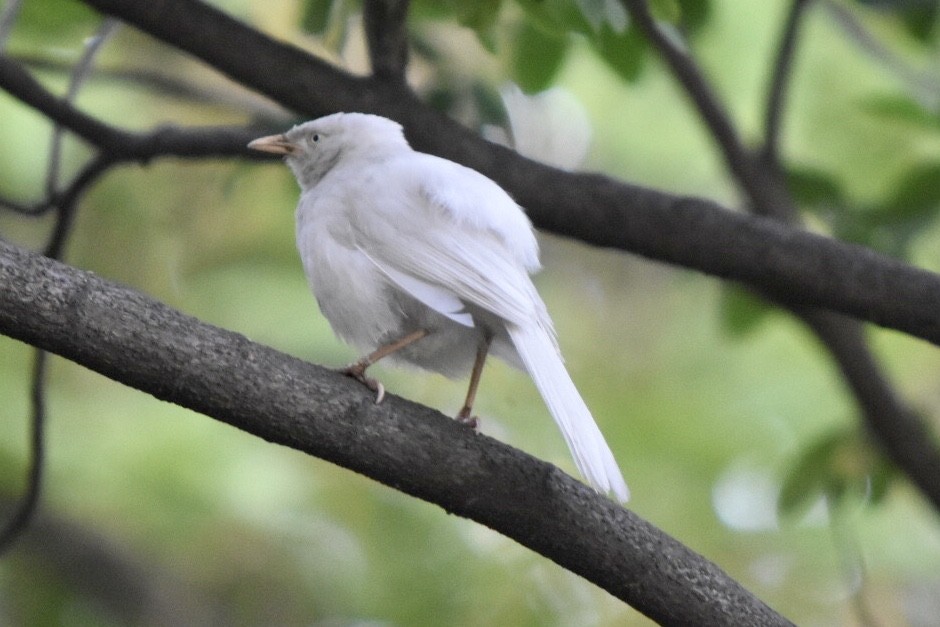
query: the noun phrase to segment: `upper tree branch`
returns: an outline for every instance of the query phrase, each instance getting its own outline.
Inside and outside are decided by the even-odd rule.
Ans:
[[[594,175],[565,173],[528,160],[508,150],[487,143],[422,104],[402,85],[353,77],[288,45],[278,44],[212,8],[191,0],[156,0],[144,4],[123,0],[84,0],[202,58],[243,84],[256,88],[288,106],[314,116],[338,110],[372,111],[403,121],[415,146],[466,164],[489,175],[511,191],[528,210],[538,226],[597,244],[634,252],[745,282],[778,301],[830,308],[940,343],[940,278],[858,247],[728,213],[709,201],[676,197]],[[688,66],[686,56],[672,54],[694,97],[707,105],[712,123],[731,130],[722,145],[740,146],[732,126],[694,66]],[[749,190],[755,205],[776,216],[783,197],[761,168],[745,168],[743,181],[750,181],[748,171],[764,177]],[[641,12],[640,24],[661,38],[648,13]],[[770,189],[770,200],[764,205],[759,194]],[[734,152],[744,160],[749,155],[739,146]]]
[[[492,144],[423,104],[403,86],[351,76],[292,46],[276,42],[213,8],[193,0],[154,0],[144,3],[127,0],[82,0],[200,58],[237,81],[311,117],[343,110],[379,113],[403,123],[413,144],[419,149],[463,163],[496,180],[524,206],[537,226],[600,246],[624,250],[752,285],[781,300],[828,308],[894,328],[940,344],[940,278],[860,247],[784,227],[771,221],[734,214],[707,200],[682,197],[616,181],[601,175],[564,172],[530,160],[506,148]]]
[[[373,75],[380,79],[388,79],[403,82],[408,59],[407,19],[409,0],[366,0],[363,4],[363,15],[365,31]]]
[[[254,343],[237,334],[201,323],[145,296],[0,240],[0,332],[66,357],[115,380],[215,418],[267,440],[301,450],[350,469],[499,531],[593,582],[655,620],[671,625],[785,625],[789,624],[714,565],[653,526],[550,465],[463,426],[433,410],[390,395],[382,405],[375,405],[371,394],[350,379]]]

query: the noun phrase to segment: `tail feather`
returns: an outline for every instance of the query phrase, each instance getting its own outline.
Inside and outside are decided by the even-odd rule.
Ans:
[[[605,494],[612,492],[622,502],[629,500],[629,491],[614,457],[591,414],[574,385],[563,364],[557,348],[550,335],[541,326],[521,327],[509,325],[509,334],[520,357],[561,431],[579,470],[591,486]]]

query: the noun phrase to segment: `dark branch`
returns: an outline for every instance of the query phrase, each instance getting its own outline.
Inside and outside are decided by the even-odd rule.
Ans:
[[[45,388],[47,369],[47,353],[41,349],[35,349],[31,388],[31,414],[30,463],[24,495],[12,518],[0,533],[0,555],[22,534],[34,516],[39,504],[44,472],[45,442],[44,437],[46,418]],[[87,41],[82,57],[72,70],[65,100],[68,104],[74,101],[83,82],[90,74],[95,58],[103,45],[120,24],[118,20],[109,17],[105,19],[94,37]],[[72,196],[59,205],[54,231],[45,253],[49,258],[62,259],[65,242],[71,229],[79,198],[84,187],[80,176],[78,185],[71,186]],[[62,143],[62,127],[57,123],[52,130],[50,152],[46,180],[46,193],[50,199],[57,195]],[[91,175],[87,180],[95,180],[98,175],[98,170],[91,168]]]
[[[258,159],[257,151],[248,150],[245,145],[257,136],[260,130],[242,127],[197,127],[183,128],[167,126],[147,132],[130,132],[113,127],[77,109],[67,102],[48,91],[19,64],[8,56],[0,55],[0,87],[16,98],[39,111],[52,121],[63,126],[104,153],[115,162],[139,161],[144,162],[159,156],[168,156],[196,158],[237,156],[252,159]]]
[[[122,23],[114,18],[106,17],[93,37],[87,38],[82,55],[70,73],[69,82],[64,101],[67,105],[71,105],[75,100],[81,87],[90,75],[97,55],[104,45],[119,28]],[[46,184],[47,193],[50,197],[55,195],[58,185],[63,134],[63,127],[59,124],[55,124],[52,134]]]
[[[408,59],[407,19],[409,0],[366,0],[363,4],[363,18],[373,76],[380,79],[389,79],[403,83]]]
[[[779,173],[779,143],[782,114],[791,75],[799,28],[811,0],[792,0],[785,24],[783,33],[772,71],[765,112],[763,160],[766,165],[771,168],[773,173]]]
[[[635,23],[662,57],[677,80],[682,86],[717,143],[730,170],[749,197],[752,211],[762,215],[791,218],[794,212],[792,206],[785,197],[781,197],[773,180],[766,174],[741,141],[732,119],[691,56],[665,35],[655,22],[645,0],[622,0]]]
[[[382,405],[375,405],[371,394],[350,379],[251,342],[240,335],[201,323],[145,296],[0,240],[0,332],[60,355],[125,384],[208,415],[264,439],[320,457],[497,530],[593,582],[662,624],[729,625],[788,625],[786,621],[727,576],[719,568],[643,520],[546,463],[467,428],[433,410],[390,395]]]
[[[156,96],[177,98],[191,102],[211,104],[261,120],[269,120],[289,123],[290,118],[282,107],[258,94],[225,86],[217,86],[196,79],[173,76],[164,71],[139,67],[128,67],[99,64],[90,80],[97,83],[107,82],[140,89]],[[57,57],[38,53],[19,52],[8,56],[28,68],[67,75],[71,66],[67,61]],[[171,66],[167,71],[173,71]]]
[[[509,149],[491,144],[420,102],[405,88],[348,75],[294,47],[274,41],[213,8],[191,0],[153,0],[144,4],[127,0],[83,0],[205,61],[234,79],[312,118],[341,110],[378,113],[402,122],[416,148],[468,165],[499,182],[525,207],[538,227],[600,246],[615,248],[749,284],[781,300],[830,309],[875,322],[940,344],[940,277],[861,248],[726,211],[713,201],[681,197],[619,182],[604,176],[563,172],[524,158]]]
[[[8,38],[18,17],[19,11],[22,5],[22,0],[8,0],[0,12],[0,54],[5,49]]]
[[[940,511],[940,453],[930,432],[918,417],[907,408],[880,371],[866,344],[859,322],[814,309],[790,306],[792,310],[815,332],[833,356],[861,408],[866,424],[884,451]],[[773,162],[748,153],[733,131],[732,123],[712,95],[707,82],[691,58],[663,36],[651,18],[645,0],[624,0],[641,27],[667,62],[697,108],[701,117],[716,136],[737,182],[749,197],[751,209],[766,208],[769,216],[790,223],[798,223],[799,215],[776,165],[776,147],[777,119],[782,109],[783,91],[795,45],[796,34],[807,0],[796,0],[788,18],[771,88],[778,91],[770,96],[769,157]],[[734,167],[743,161],[751,162],[745,167]],[[781,303],[780,299],[772,296],[771,300]]]
[[[46,380],[48,352],[37,348],[34,352],[34,357],[31,388],[30,392],[32,409],[30,420],[31,429],[29,446],[31,459],[27,473],[24,493],[15,506],[10,507],[11,512],[7,521],[0,531],[0,555],[5,554],[13,545],[16,539],[20,537],[34,518],[40,499],[44,466],[45,441],[44,437],[46,418],[44,389]]]
[[[940,511],[940,457],[937,452],[936,437],[932,434],[921,416],[910,410],[899,398],[866,345],[861,327],[842,318],[825,312],[816,312],[813,316],[801,315],[833,354],[844,379],[862,408],[867,429],[887,455],[922,491],[931,501],[936,509]]]

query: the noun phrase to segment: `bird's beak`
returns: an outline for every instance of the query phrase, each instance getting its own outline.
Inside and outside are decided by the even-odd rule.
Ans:
[[[248,148],[260,151],[277,154],[286,155],[294,154],[297,150],[297,146],[288,140],[284,134],[279,134],[262,137],[251,141],[247,146]]]

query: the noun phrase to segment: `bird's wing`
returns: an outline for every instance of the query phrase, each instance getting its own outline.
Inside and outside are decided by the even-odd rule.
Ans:
[[[433,309],[467,326],[473,325],[469,315],[461,312],[464,303],[470,303],[517,325],[540,324],[554,337],[546,310],[526,271],[538,268],[538,249],[530,223],[513,200],[494,183],[476,172],[444,160],[414,153],[414,157],[386,166],[389,170],[374,174],[375,194],[360,188],[355,205],[360,209],[351,214],[359,248],[396,285]]]
[[[548,314],[528,275],[527,268],[537,264],[537,249],[529,222],[514,202],[491,181],[445,161],[426,161],[431,173],[409,168],[409,174],[374,176],[385,185],[371,194],[360,188],[356,204],[362,211],[353,216],[360,248],[394,284],[435,310],[454,319],[464,314],[454,308],[460,303],[471,303],[502,318],[515,348],[555,418],[582,474],[599,492],[612,492],[623,502],[630,496],[614,457],[564,367]],[[535,255],[534,264],[527,264],[527,253]]]

